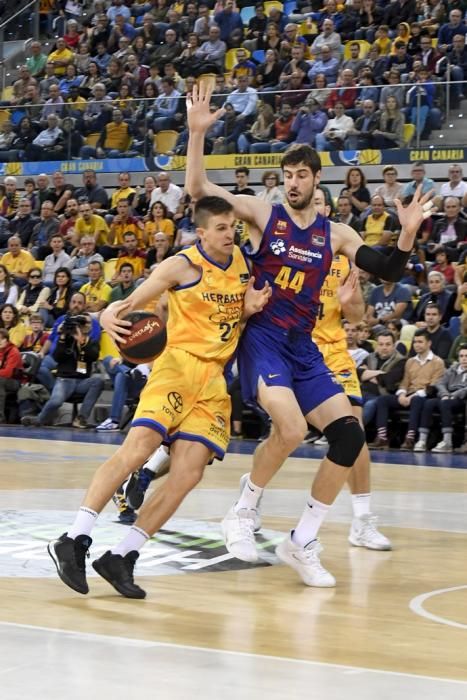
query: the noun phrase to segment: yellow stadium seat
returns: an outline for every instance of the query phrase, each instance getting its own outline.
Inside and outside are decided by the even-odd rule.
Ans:
[[[344,60],[347,60],[351,58],[350,49],[351,44],[358,43],[360,47],[359,58],[361,59],[366,57],[371,47],[370,43],[364,40],[350,40],[345,43],[344,48]]]
[[[178,133],[174,130],[163,130],[155,133],[153,142],[156,153],[166,153],[173,150],[175,146],[178,137]]]
[[[415,125],[411,124],[406,124],[405,123],[403,132],[404,144],[407,147],[409,147],[415,132]]]
[[[225,60],[224,67],[227,72],[231,71],[237,63],[237,59],[236,55],[237,49],[233,48],[228,50],[225,55]],[[251,54],[249,50],[243,47],[239,47],[245,51],[248,59]]]
[[[8,86],[3,88],[2,93],[1,99],[4,101],[11,101],[14,96],[13,86]]]
[[[104,264],[104,277],[107,282],[111,280],[116,270],[117,262],[117,258],[112,258],[114,259],[107,260]]]
[[[435,48],[438,46],[438,38],[436,37],[432,37],[431,41],[432,43],[432,47]]]
[[[305,20],[300,23],[298,33],[299,36],[316,36],[319,32],[318,24],[314,21]]]
[[[268,16],[271,10],[271,9],[275,8],[281,11],[282,13],[283,9],[283,3],[278,0],[267,0],[264,3],[265,14]]]
[[[11,114],[10,110],[6,109],[0,109],[0,124],[2,124],[10,120]]]
[[[108,334],[104,330],[101,335],[99,353],[99,359],[101,360],[106,357],[109,356],[117,358],[120,357],[118,350],[114,342]]]
[[[85,142],[87,146],[89,146],[96,147],[97,143],[98,140],[101,134],[99,133],[90,133],[92,134],[87,135],[85,139]]]
[[[38,268],[42,270],[44,267],[44,261],[40,260],[36,260],[34,266],[34,267]]]

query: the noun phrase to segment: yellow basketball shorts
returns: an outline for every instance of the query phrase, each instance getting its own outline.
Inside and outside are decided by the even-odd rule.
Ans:
[[[356,403],[361,405],[362,399],[361,389],[356,370],[356,365],[347,348],[346,341],[342,340],[335,343],[324,344],[317,345],[323,355],[325,364],[334,374],[343,388],[346,395]]]
[[[132,425],[147,427],[158,431],[162,436],[165,443],[169,445],[178,439],[190,440],[204,444],[218,457],[222,459],[229,443],[231,405],[221,364],[211,361],[202,360],[179,348],[168,347],[154,363],[149,379],[142,392]]]

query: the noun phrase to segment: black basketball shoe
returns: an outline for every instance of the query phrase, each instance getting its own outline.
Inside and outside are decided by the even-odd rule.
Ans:
[[[124,494],[127,504],[133,509],[138,510],[143,503],[146,492],[150,484],[155,479],[155,474],[149,469],[143,467],[139,470],[131,475],[129,479],[124,486]]]
[[[92,540],[88,535],[80,535],[75,539],[69,538],[65,532],[59,539],[49,543],[47,547],[48,552],[55,564],[60,579],[68,586],[77,592],[83,594],[88,594],[89,588],[86,579],[85,561]]]
[[[130,507],[125,498],[122,487],[120,486],[115,493],[112,498],[113,502],[117,506],[119,513],[118,518],[118,522],[125,525],[131,525],[135,522],[137,517],[136,513],[134,509]]]
[[[107,551],[98,559],[91,563],[96,572],[115,588],[124,597],[136,599],[142,599],[146,597],[146,592],[134,583],[133,573],[135,564],[139,556],[138,551],[132,551],[128,553],[123,557],[118,554],[112,554],[111,551]]]

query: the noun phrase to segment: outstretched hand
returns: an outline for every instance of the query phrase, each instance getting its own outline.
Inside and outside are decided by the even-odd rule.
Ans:
[[[126,341],[126,336],[130,334],[131,323],[120,318],[119,315],[129,308],[130,304],[129,301],[124,300],[111,303],[101,314],[99,320],[101,326],[114,341],[124,344]]]
[[[432,214],[434,204],[431,198],[434,193],[432,190],[422,196],[422,188],[420,184],[416,190],[412,200],[409,205],[404,207],[399,199],[395,200],[398,216],[401,226],[405,233],[414,236],[425,219],[429,218]]]
[[[254,286],[255,278],[252,276],[249,280],[244,299],[244,309],[242,319],[244,321],[254,314],[260,312],[268,302],[272,293],[272,289],[267,281],[262,289],[255,289]]]
[[[356,295],[358,290],[359,295],[357,299],[360,299],[359,276],[358,271],[354,268],[352,268],[343,284],[338,288],[337,293],[338,298],[341,306],[345,306],[353,300],[354,295]]]
[[[212,88],[201,81],[199,85],[194,84],[192,93],[187,96],[186,104],[187,108],[187,118],[188,128],[190,132],[206,133],[211,126],[223,116],[225,110],[221,108],[212,113],[210,110],[210,101],[212,93]]]

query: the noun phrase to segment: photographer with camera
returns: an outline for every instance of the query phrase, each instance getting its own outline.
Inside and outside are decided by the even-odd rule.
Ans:
[[[87,314],[73,315],[67,314],[58,329],[58,340],[52,355],[57,365],[55,371],[57,377],[50,398],[37,416],[25,416],[21,419],[22,425],[33,426],[49,425],[56,411],[73,395],[84,396],[78,416],[72,422],[73,427],[84,429],[88,427],[87,420],[96,402],[103,390],[104,384],[100,375],[92,376],[92,365],[99,357],[99,342],[91,340],[90,335],[92,326],[91,317]]]

